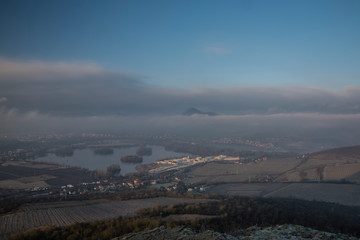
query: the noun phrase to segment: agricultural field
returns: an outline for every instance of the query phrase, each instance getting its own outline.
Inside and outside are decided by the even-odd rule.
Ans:
[[[159,205],[159,206],[174,205],[184,203],[190,203],[206,201],[206,200],[179,198],[173,198],[159,197],[161,198],[142,199],[122,201],[112,201],[104,200],[90,201],[88,205],[86,202],[69,202],[56,204],[52,203],[48,205],[46,204],[36,204],[23,207],[19,212],[0,216],[0,240],[10,234],[23,232],[29,229],[50,226],[63,226],[76,223],[96,221],[115,218],[121,216],[131,216],[141,209],[146,208],[150,208]]]
[[[360,172],[360,163],[356,163],[358,164],[348,164],[333,166],[325,167],[324,172],[325,179],[345,179],[354,175],[359,172]]]
[[[221,162],[212,162],[201,166],[195,167],[188,172],[188,177],[187,182],[204,182],[209,183],[232,182],[264,181],[274,178],[283,173],[289,170],[294,168],[301,163],[302,159],[288,158],[270,158],[269,160],[239,164],[235,162],[219,163]]]
[[[1,180],[0,183],[0,188],[7,189],[28,189],[36,187],[46,187],[50,186],[45,181],[56,178],[55,176],[45,174],[43,175],[28,177],[24,177],[6,180]]]
[[[319,181],[321,180],[321,176],[317,169],[319,168],[309,168],[307,169],[302,169],[292,170],[287,172],[277,179],[278,182],[298,182],[306,180],[315,181]],[[322,169],[321,172],[323,171]]]
[[[360,147],[347,147],[345,148],[333,149],[316,153],[311,154],[305,158],[303,162],[298,166],[294,169],[288,171],[278,178],[277,181],[301,181],[305,180],[316,181],[333,181],[350,180],[353,182],[360,183]]]
[[[360,147],[346,147],[348,148],[333,149],[312,154],[297,158],[269,158],[268,160],[249,162],[251,163],[223,162],[213,162],[198,166],[196,166],[189,170],[186,181],[188,183],[199,183],[214,184],[218,183],[253,182],[290,182],[313,181],[335,181],[350,180],[356,183],[360,183]]]
[[[301,181],[305,180],[316,181],[330,181],[334,180],[338,181],[345,180],[349,180],[359,183],[360,181],[360,176],[355,175],[360,172],[360,163],[350,164],[342,164],[336,163],[333,165],[321,165],[310,168],[305,168],[302,166],[298,169],[287,172],[277,179],[279,181]]]
[[[322,156],[314,156],[310,155],[307,161],[303,163],[301,167],[304,168],[313,168],[318,166],[327,165],[343,164],[352,163],[356,163],[357,161],[357,160],[344,157],[343,158],[337,157],[330,157],[326,158]]]
[[[19,162],[13,162],[7,163],[0,165],[0,188],[9,188],[5,186],[12,185],[16,189],[26,189],[31,188],[35,186],[40,187],[44,187],[49,185],[54,186],[60,186],[70,184],[76,184],[87,181],[89,182],[94,180],[87,170],[82,169],[73,167],[67,168],[51,164],[36,163],[30,162],[21,161]],[[13,180],[9,182],[1,182],[4,181],[8,181]],[[31,183],[33,184],[26,184]]]
[[[249,184],[247,183],[229,183],[227,184],[223,184],[215,185],[211,187],[207,190],[207,193],[211,194],[234,195],[242,196],[255,197],[262,197],[272,192],[280,189],[285,187],[289,185],[289,183],[253,183]]]

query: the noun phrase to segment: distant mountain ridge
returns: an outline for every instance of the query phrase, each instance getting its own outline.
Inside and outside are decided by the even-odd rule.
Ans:
[[[219,115],[219,114],[212,112],[204,112],[196,108],[189,108],[189,109],[185,111],[182,115],[186,116],[199,115],[215,116]]]

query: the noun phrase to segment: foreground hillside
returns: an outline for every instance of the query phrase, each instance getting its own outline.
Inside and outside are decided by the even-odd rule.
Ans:
[[[23,232],[32,229],[48,227],[62,227],[77,223],[83,223],[116,218],[121,216],[126,217],[132,216],[136,214],[136,212],[144,208],[150,208],[156,206],[166,206],[171,204],[190,203],[205,201],[203,200],[184,198],[156,197],[158,198],[138,199],[122,201],[112,201],[105,199],[82,201],[70,201],[49,203],[29,204],[23,206],[16,212],[4,215],[0,215],[0,239],[11,234]]]
[[[203,232],[207,230],[224,233],[237,236],[238,235],[250,234],[248,228],[254,226],[263,227],[270,227],[278,225],[291,224],[304,226],[322,231],[334,233],[332,236],[340,236],[339,233],[357,237],[360,237],[360,208],[356,207],[340,206],[342,205],[321,202],[297,200],[293,199],[276,199],[233,197],[223,198],[219,196],[213,201],[209,201],[163,206],[156,206],[150,209],[145,209],[138,212],[138,214],[132,217],[120,217],[108,220],[84,223],[85,222],[59,227],[49,227],[41,229],[35,229],[10,237],[11,240],[18,239],[25,239],[29,240],[34,239],[63,239],[110,239],[132,233],[154,229],[164,226],[171,228],[179,226],[185,226],[190,228],[197,232]],[[264,231],[264,234],[269,230],[252,228],[254,233]],[[311,231],[306,230],[309,236],[311,236]],[[289,229],[284,231],[285,233],[290,231]],[[319,236],[318,239],[326,239]],[[291,230],[293,232],[297,230]]]

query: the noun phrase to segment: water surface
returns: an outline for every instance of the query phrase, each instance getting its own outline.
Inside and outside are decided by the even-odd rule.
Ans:
[[[73,156],[69,157],[61,157],[54,154],[50,154],[47,156],[35,159],[34,161],[53,163],[60,164],[60,165],[77,166],[88,169],[93,170],[100,169],[106,171],[107,167],[113,164],[119,164],[121,168],[121,175],[124,175],[128,173],[137,172],[135,167],[140,164],[146,164],[154,162],[160,159],[185,156],[189,154],[183,153],[177,153],[172,151],[168,151],[162,146],[148,146],[152,148],[152,156],[143,156],[143,163],[124,163],[120,161],[120,157],[128,155],[136,155],[136,151],[139,147],[114,148],[114,153],[110,155],[95,155],[92,149],[76,149]]]

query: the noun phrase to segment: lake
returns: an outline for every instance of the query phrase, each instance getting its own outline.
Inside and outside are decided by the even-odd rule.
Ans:
[[[152,148],[152,156],[143,156],[143,163],[124,163],[120,161],[120,157],[128,155],[136,155],[136,151],[139,147],[113,148],[114,153],[110,155],[95,155],[92,149],[76,149],[73,156],[69,157],[61,157],[54,154],[50,154],[47,156],[38,158],[34,160],[40,162],[55,163],[61,165],[76,166],[93,170],[100,169],[106,171],[107,167],[113,164],[119,164],[121,168],[120,174],[123,175],[130,173],[137,172],[135,168],[138,165],[143,164],[147,164],[152,163],[160,159],[169,158],[173,158],[191,155],[184,153],[177,153],[172,151],[168,151],[162,146],[148,146]]]

